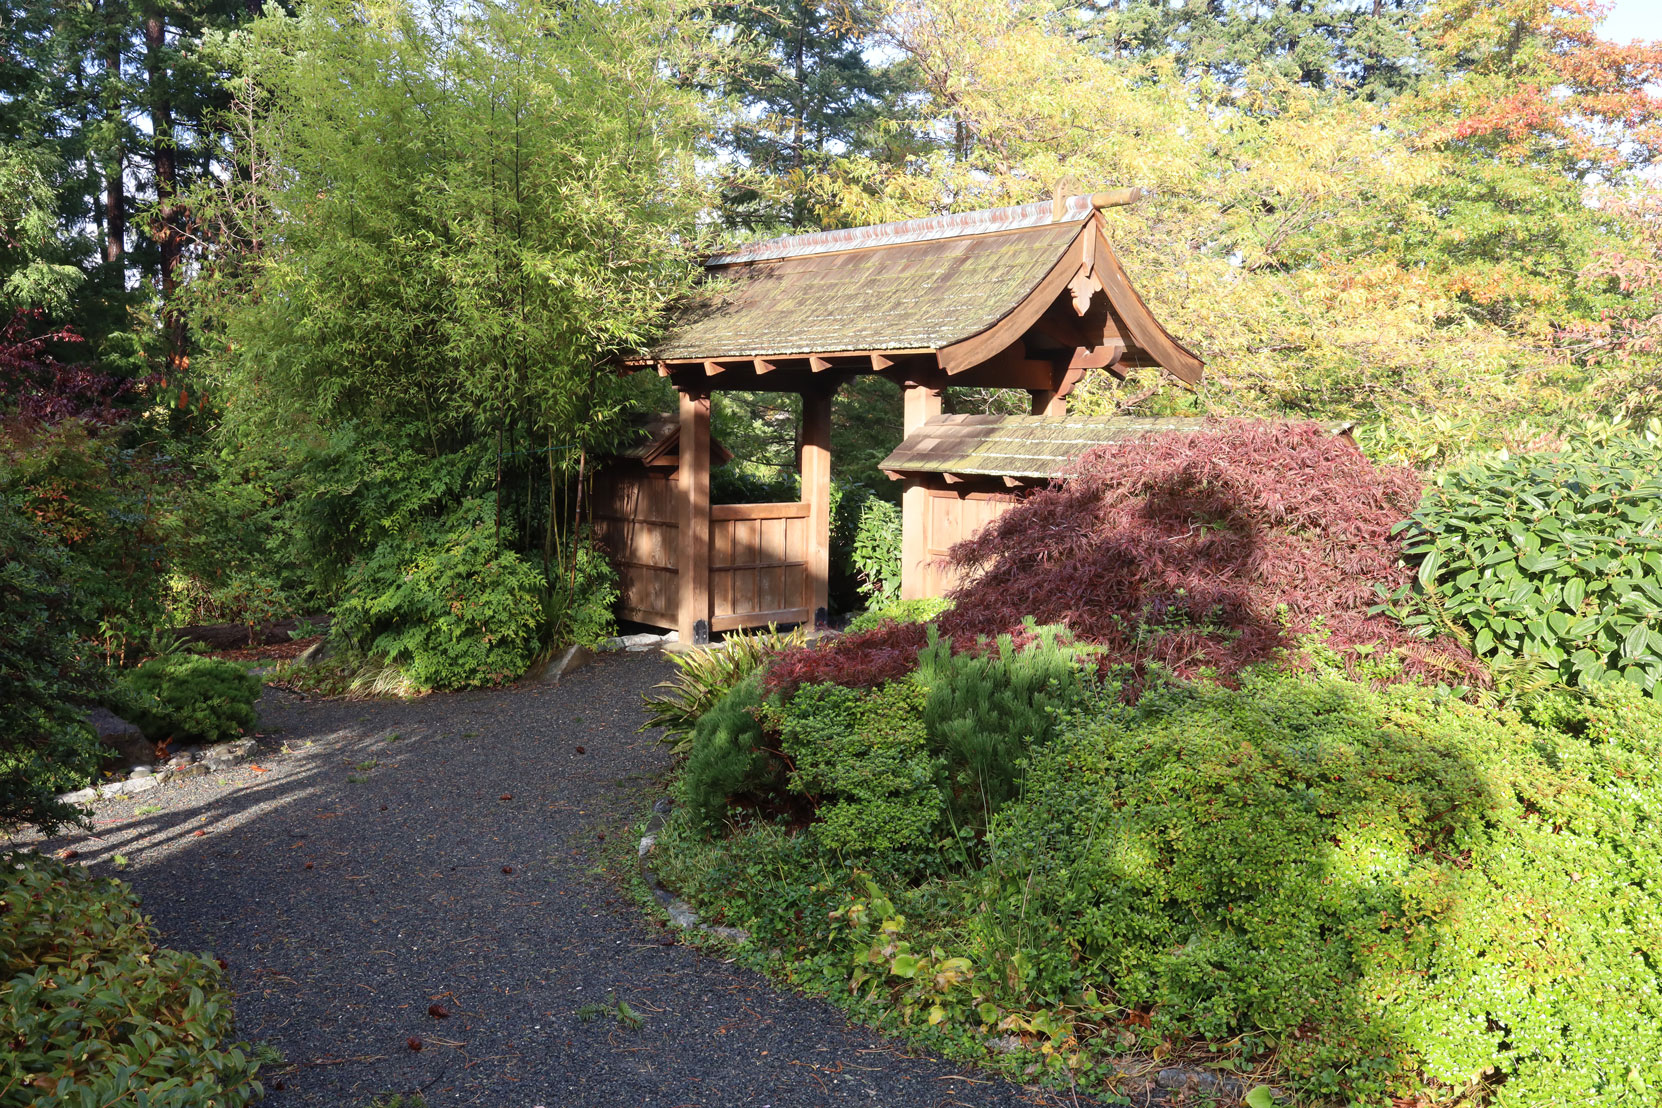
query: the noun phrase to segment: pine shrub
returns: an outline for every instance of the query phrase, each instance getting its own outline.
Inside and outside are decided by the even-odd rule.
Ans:
[[[174,654],[151,659],[120,678],[114,699],[118,708],[154,742],[218,742],[235,738],[254,726],[256,718],[255,706],[264,684],[244,666],[234,662],[187,654]]]
[[[736,685],[699,718],[692,731],[687,760],[675,784],[676,797],[688,820],[706,834],[715,832],[723,825],[729,806],[735,801],[767,795],[779,776],[775,759],[763,748],[763,734],[759,716],[762,704],[760,676],[755,674]]]

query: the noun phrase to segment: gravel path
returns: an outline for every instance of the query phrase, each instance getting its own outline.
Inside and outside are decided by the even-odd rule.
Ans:
[[[647,812],[668,759],[653,737],[637,735],[639,694],[668,668],[654,655],[612,655],[552,688],[434,696],[411,702],[306,702],[272,691],[261,704],[270,757],[221,774],[99,804],[95,834],[69,836],[43,845],[73,848],[100,872],[117,872],[134,885],[168,945],[214,952],[228,964],[241,1035],[275,1045],[289,1063],[267,1071],[268,1105],[360,1108],[379,1095],[421,1093],[429,1106],[480,1105],[504,1108],[600,1106],[996,1106],[1052,1103],[1052,1098],[925,1055],[854,1026],[826,1003],[782,993],[750,971],[674,942],[621,890],[616,874],[634,853],[628,827]],[[580,1008],[621,999],[645,1018],[635,1031],[606,1016],[582,1018]]]

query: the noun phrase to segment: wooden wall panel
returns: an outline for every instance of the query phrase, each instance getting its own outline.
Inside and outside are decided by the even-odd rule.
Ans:
[[[927,501],[923,511],[922,541],[926,562],[919,576],[920,596],[943,597],[957,582],[957,575],[944,564],[945,557],[953,545],[975,534],[1014,505],[1015,497],[998,493],[927,490]]]

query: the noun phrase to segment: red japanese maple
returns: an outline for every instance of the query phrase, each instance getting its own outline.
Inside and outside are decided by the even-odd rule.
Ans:
[[[1409,636],[1389,616],[1369,616],[1379,586],[1392,589],[1408,579],[1391,528],[1417,506],[1422,486],[1411,469],[1373,466],[1350,440],[1312,424],[1210,423],[1203,430],[1099,448],[1082,457],[1076,478],[1036,492],[951,553],[951,562],[967,576],[938,625],[958,649],[970,649],[1002,633],[1023,634],[1025,619],[1068,626],[1077,641],[1099,645],[1105,663],[1159,664],[1183,676],[1209,670],[1226,677],[1255,662],[1296,661],[1299,638],[1318,631],[1349,665],[1392,649],[1401,655],[1404,674],[1471,680],[1480,672],[1470,657],[1453,642],[1429,642]],[[924,637],[921,627],[889,625],[817,650],[794,651],[769,674],[775,689],[821,679],[866,686],[904,674]]]

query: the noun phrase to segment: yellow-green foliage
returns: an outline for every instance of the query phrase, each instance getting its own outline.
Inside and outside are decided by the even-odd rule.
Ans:
[[[85,869],[31,853],[15,852],[0,856],[0,1043],[0,1107],[66,1108],[127,1104],[166,1108],[240,1108],[264,1095],[247,1044],[232,1042],[231,998],[213,959],[159,947],[128,888],[117,880],[93,878]]]
[[[1453,1097],[1469,1087],[1494,1108],[1545,1104],[1648,1105],[1662,1092],[1662,976],[1650,955],[1662,944],[1662,708],[1622,681],[1539,702],[1527,718],[1404,685],[1378,690],[1329,675],[1253,672],[1234,690],[1206,683],[1154,686],[1129,708],[1110,689],[1029,756],[1022,794],[993,817],[984,863],[967,869],[942,851],[928,879],[874,868],[869,876],[816,849],[816,838],[764,827],[714,845],[672,837],[670,869],[697,895],[718,897],[729,921],[752,928],[758,946],[777,950],[796,983],[846,997],[862,1012],[985,1057],[988,1037],[1011,1036],[1022,1046],[996,1063],[1052,1071],[1084,1092],[1108,1091],[1121,1054],[1197,1039],[1211,1043],[1209,1058],[1261,1072],[1319,1102],[1384,1103],[1392,1096]]]
[[[1645,220],[1623,217],[1618,187],[1591,205],[1573,165],[1480,152],[1444,140],[1453,112],[1430,97],[1369,100],[1342,88],[1313,88],[1248,65],[1236,81],[1198,79],[1158,53],[1131,59],[1093,48],[1088,32],[1099,28],[1064,7],[993,0],[899,0],[886,6],[885,29],[924,89],[915,115],[895,121],[924,148],[907,159],[851,156],[792,185],[815,197],[823,222],[836,226],[1049,198],[1053,192],[1139,184],[1155,194],[1137,206],[1106,212],[1111,242],[1157,316],[1208,362],[1206,388],[1194,401],[1173,389],[1143,406],[1234,414],[1282,412],[1363,419],[1366,449],[1423,466],[1522,441],[1571,412],[1639,412],[1662,403],[1654,344],[1613,358],[1610,345],[1569,338],[1606,317],[1651,316],[1651,293],[1614,279],[1597,261],[1642,234]],[[1073,396],[1076,410],[1105,410],[1162,378],[1147,372],[1122,389],[1105,376],[1089,378]]]

